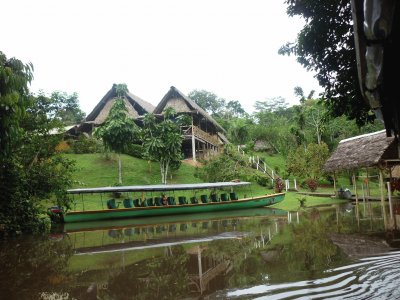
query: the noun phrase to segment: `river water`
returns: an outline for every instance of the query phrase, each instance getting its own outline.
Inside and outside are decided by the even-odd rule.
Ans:
[[[356,218],[355,210],[352,206],[338,207],[315,211],[287,212],[268,208],[213,214],[206,214],[93,223],[69,224],[53,229],[50,235],[42,237],[22,237],[0,243],[0,299],[400,299],[400,254],[398,237],[392,232],[385,232],[382,218],[377,210]]]

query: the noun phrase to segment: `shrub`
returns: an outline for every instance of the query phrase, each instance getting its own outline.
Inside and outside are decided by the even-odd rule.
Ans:
[[[65,140],[61,141],[55,148],[55,151],[58,152],[66,153],[69,152],[70,148],[70,144],[66,141]]]
[[[313,192],[317,190],[318,185],[316,180],[311,178],[307,180],[306,183],[307,186],[310,191]]]
[[[143,146],[139,144],[129,144],[127,148],[123,153],[137,158],[143,159],[145,155],[145,151]]]
[[[74,154],[79,154],[94,153],[98,153],[102,151],[102,146],[101,142],[93,138],[87,137],[83,135],[80,135],[80,137],[72,143],[71,148]]]
[[[283,191],[284,187],[283,180],[279,177],[275,179],[275,192],[279,193]]]
[[[258,184],[262,186],[267,187],[270,181],[268,177],[265,174],[258,172],[254,174],[254,182],[255,180]]]

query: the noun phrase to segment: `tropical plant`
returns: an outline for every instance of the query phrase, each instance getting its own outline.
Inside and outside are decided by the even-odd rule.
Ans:
[[[292,174],[300,178],[313,178],[311,179],[319,180],[323,174],[323,166],[329,155],[329,150],[326,144],[322,142],[321,144],[317,144],[313,143],[309,144],[305,150],[303,146],[300,146],[296,149],[290,152],[287,159],[286,164],[286,170],[288,174]]]
[[[125,84],[120,84],[116,86],[117,98],[107,118],[103,124],[94,131],[94,136],[98,137],[102,139],[105,147],[110,150],[115,151],[118,155],[118,183],[122,185],[122,176],[121,153],[127,150],[129,144],[135,142],[138,138],[140,133],[140,129],[128,115],[128,111],[125,105],[123,98],[125,94],[128,90]]]
[[[298,34],[295,42],[289,42],[282,46],[278,53],[297,56],[297,61],[309,70],[314,70],[320,85],[325,88],[325,99],[329,111],[334,117],[346,115],[351,119],[355,119],[359,126],[376,119],[366,102],[364,101],[359,88],[356,53],[354,44],[352,14],[350,1],[343,0],[325,1],[286,0],[288,16],[299,16],[304,18],[306,23]]]
[[[182,138],[180,127],[182,125],[187,124],[187,120],[184,115],[177,116],[173,108],[169,107],[164,112],[161,120],[157,119],[154,114],[146,114],[143,121],[144,122],[143,135],[143,144],[146,155],[150,160],[157,161],[160,163],[161,182],[165,185],[167,182],[167,176],[171,167],[177,169],[180,165],[182,157],[181,149],[183,137]]]

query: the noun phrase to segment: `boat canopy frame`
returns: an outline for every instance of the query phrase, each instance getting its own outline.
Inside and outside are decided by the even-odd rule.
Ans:
[[[71,189],[67,190],[67,194],[90,194],[94,193],[123,192],[143,192],[150,191],[148,192],[159,191],[165,191],[188,190],[207,189],[211,189],[233,187],[245,186],[251,184],[251,182],[218,182],[214,183],[207,183],[185,184],[179,184],[157,185],[147,185],[125,186],[106,187],[92,188],[87,188]]]

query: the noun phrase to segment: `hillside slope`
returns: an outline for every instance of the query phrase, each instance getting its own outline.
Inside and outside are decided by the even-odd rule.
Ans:
[[[111,155],[112,159],[106,159],[104,154],[65,154],[66,157],[76,161],[77,170],[74,175],[75,184],[73,188],[85,187],[114,186],[118,181],[118,165],[116,156]],[[126,155],[121,155],[122,165],[122,181],[123,185],[161,184],[161,177],[158,163],[149,162]],[[172,173],[172,178],[168,175],[168,183],[190,183],[203,182],[198,178],[194,177],[195,168],[186,164],[182,164],[179,170]]]

